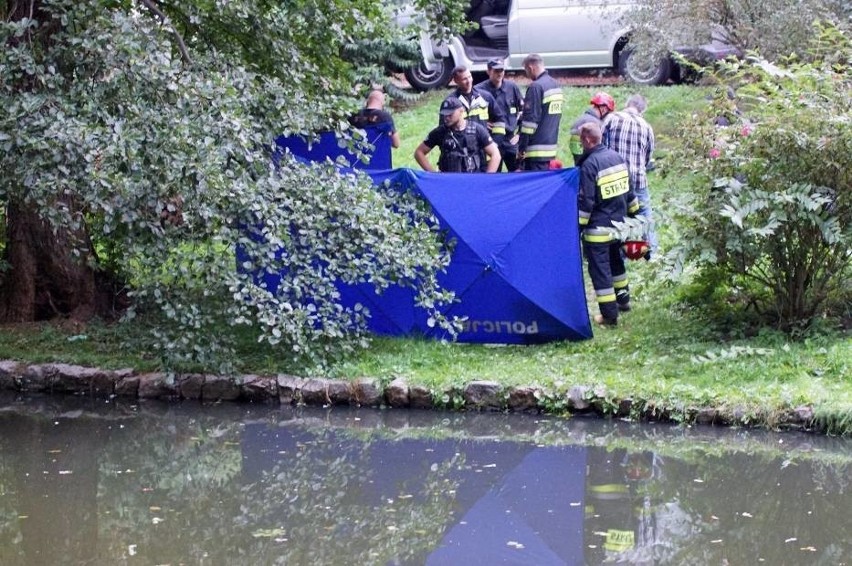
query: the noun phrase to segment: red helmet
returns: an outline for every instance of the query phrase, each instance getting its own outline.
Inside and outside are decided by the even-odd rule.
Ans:
[[[646,241],[628,240],[623,244],[622,249],[627,257],[632,260],[638,260],[643,258],[650,249],[650,247]]]
[[[609,111],[615,111],[615,102],[612,96],[604,92],[598,92],[590,99],[590,104],[597,106],[603,106],[607,107]]]

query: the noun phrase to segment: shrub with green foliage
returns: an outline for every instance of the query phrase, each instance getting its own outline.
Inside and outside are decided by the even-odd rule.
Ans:
[[[834,305],[846,308],[852,297],[852,250],[852,115],[852,73],[848,59],[835,55],[852,52],[850,38],[836,27],[818,27],[811,43],[811,61],[789,59],[777,65],[754,56],[740,62],[728,62],[716,74],[720,87],[705,111],[695,115],[682,128],[672,163],[691,176],[691,191],[673,204],[680,237],[671,256],[676,275],[690,262],[698,267],[706,296],[722,294],[728,305],[750,305],[759,316],[760,324],[772,324],[789,332],[807,325]]]

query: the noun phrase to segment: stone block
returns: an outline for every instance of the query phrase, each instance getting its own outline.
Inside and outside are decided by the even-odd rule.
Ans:
[[[410,393],[409,387],[406,381],[400,378],[396,378],[389,384],[384,393],[387,404],[391,407],[396,408],[404,408],[409,406],[410,402],[409,392]]]
[[[115,395],[122,397],[138,397],[140,377],[135,375],[131,375],[122,377],[115,383]]]
[[[352,384],[352,403],[359,406],[380,406],[382,399],[382,392],[380,382],[376,379],[363,377],[355,380]]]
[[[240,394],[240,387],[234,378],[229,376],[207,375],[204,383],[202,387],[201,399],[205,401],[229,401],[236,400]]]
[[[272,377],[264,376],[260,376],[251,374],[244,376],[240,387],[240,398],[250,402],[265,403],[274,403],[279,401],[279,391],[277,379]]]
[[[328,380],[328,384],[327,389],[329,402],[334,405],[347,405],[351,403],[352,397],[352,385],[350,382],[341,380]]]
[[[55,370],[53,366],[49,364],[39,364],[35,365],[26,366],[21,376],[20,382],[20,390],[30,392],[42,392],[51,391],[55,374]]]
[[[538,410],[538,403],[539,389],[528,386],[522,386],[509,388],[507,405],[510,410],[517,412],[525,412]]]
[[[499,383],[483,380],[475,380],[467,384],[464,388],[463,395],[465,407],[471,409],[484,410],[497,410],[501,409],[503,404],[501,396],[502,388]]]
[[[711,425],[717,423],[720,419],[718,410],[714,408],[702,408],[697,410],[694,420],[695,424],[706,425]]]
[[[0,361],[0,389],[7,390],[15,390],[19,388],[19,385],[22,374],[26,366],[17,362],[9,360]]]
[[[179,397],[179,392],[174,382],[165,373],[154,373],[140,374],[138,384],[138,397],[142,399],[175,399]]]
[[[278,375],[276,379],[278,388],[280,403],[284,405],[298,404],[302,403],[302,389],[306,383],[305,379],[298,377],[286,375]]]
[[[55,372],[53,387],[54,392],[59,392],[75,394],[89,394],[91,390],[91,383],[96,376],[103,376],[104,372],[99,369],[59,363],[53,365]]]
[[[416,385],[409,388],[409,400],[411,408],[428,409],[432,409],[434,406],[433,398],[430,390],[424,386]]]
[[[331,404],[328,391],[330,380],[322,378],[309,378],[304,384],[301,390],[302,398],[302,402],[308,405],[315,406],[323,406]]]
[[[202,391],[207,377],[203,374],[185,374],[187,375],[182,375],[177,378],[177,388],[182,399],[199,400],[202,398]]]

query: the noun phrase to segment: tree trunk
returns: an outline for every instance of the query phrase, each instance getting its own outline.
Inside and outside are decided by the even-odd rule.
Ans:
[[[6,214],[6,245],[4,257],[9,266],[0,285],[0,322],[24,322],[64,318],[83,322],[97,315],[109,318],[114,313],[115,299],[118,294],[112,277],[100,275],[96,272],[96,256],[85,231],[74,234],[63,228],[55,232],[49,224],[42,220],[33,206],[14,200],[8,204]],[[75,242],[81,242],[80,253],[74,256]]]
[[[0,273],[0,322],[26,322],[52,319],[59,317],[84,322],[96,314],[107,317],[114,312],[115,297],[120,296],[121,287],[115,284],[115,278],[97,271],[97,258],[84,227],[74,232],[64,228],[55,231],[41,216],[37,207],[11,195],[6,202],[5,219],[6,238],[2,256],[8,269]],[[18,21],[29,17],[43,22],[40,26],[28,29],[27,33],[10,39],[5,48],[12,48],[23,42],[36,43],[48,43],[61,24],[59,19],[52,19],[42,11],[42,1],[33,0],[26,2],[0,3],[0,14],[4,21]],[[15,87],[23,91],[35,88],[31,78],[25,76]],[[76,210],[73,202],[62,202],[72,210]],[[74,255],[75,247],[80,253]]]

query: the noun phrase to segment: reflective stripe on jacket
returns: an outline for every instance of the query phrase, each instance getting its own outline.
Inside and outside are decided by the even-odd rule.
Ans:
[[[592,243],[607,243],[616,239],[608,229],[613,227],[613,221],[622,222],[626,216],[635,214],[639,207],[638,200],[630,186],[628,169],[624,159],[616,152],[602,145],[598,145],[583,156],[580,161],[580,176],[578,202],[579,214],[579,223],[583,229],[583,240]]]
[[[558,140],[559,127],[562,113],[563,95],[560,85],[550,76],[548,72],[544,70],[529,86],[525,95],[523,112],[521,120],[519,150],[525,154],[525,159],[540,161],[549,161],[555,158]]]

